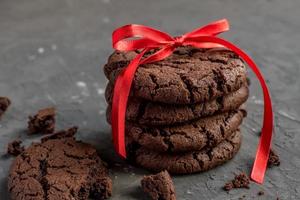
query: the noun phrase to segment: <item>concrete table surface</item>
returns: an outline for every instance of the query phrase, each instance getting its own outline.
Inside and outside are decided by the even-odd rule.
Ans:
[[[46,106],[54,106],[58,109],[57,126],[59,130],[77,124],[80,128],[78,138],[96,146],[102,156],[111,166],[111,176],[114,182],[112,199],[147,199],[139,187],[141,177],[149,172],[131,166],[118,159],[112,148],[110,127],[105,120],[106,105],[103,94],[106,83],[102,68],[112,50],[111,45],[111,33],[116,27],[130,23],[138,23],[150,25],[175,35],[179,35],[211,21],[225,17],[231,21],[231,32],[222,35],[244,49],[255,59],[269,83],[274,103],[276,125],[273,146],[279,152],[282,164],[267,171],[264,185],[251,184],[249,189],[232,190],[228,194],[220,188],[237,173],[243,171],[250,173],[261,127],[262,107],[262,95],[259,85],[252,72],[248,73],[252,81],[251,92],[248,102],[248,116],[242,127],[243,137],[243,145],[237,156],[227,164],[205,173],[185,176],[175,176],[174,181],[178,199],[214,199],[218,200],[229,199],[300,199],[300,137],[299,133],[300,127],[300,33],[300,0],[276,0],[230,1],[214,0],[209,1],[189,0],[150,1],[144,0],[26,0],[0,0],[0,96],[9,96],[13,104],[0,122],[0,200],[10,199],[6,188],[9,166],[14,158],[4,156],[7,142],[20,137],[26,145],[38,140],[40,136],[26,136],[27,116]],[[261,189],[266,193],[262,196],[256,195]]]

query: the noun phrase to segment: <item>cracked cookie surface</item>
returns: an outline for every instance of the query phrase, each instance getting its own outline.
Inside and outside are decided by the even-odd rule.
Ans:
[[[136,146],[128,137],[127,142],[127,146],[130,157],[128,158],[140,166],[151,171],[159,171],[166,170],[170,173],[175,174],[189,174],[199,172],[206,171],[213,168],[218,166],[233,158],[238,151],[241,145],[241,140],[242,140],[240,131],[238,130],[233,134],[225,140],[213,148],[206,148],[199,151],[193,151],[185,153],[178,153],[174,154],[166,153],[162,153],[149,150],[145,148]]]
[[[133,97],[129,98],[127,107],[126,116],[126,120],[129,121],[145,125],[169,125],[173,124],[186,122],[197,119],[203,117],[238,109],[247,99],[249,94],[249,90],[247,86],[244,86],[236,91],[226,95],[206,102],[189,105],[183,105],[167,104],[151,102]],[[111,106],[111,97],[112,85],[108,84],[106,92],[106,98],[109,104],[107,111],[107,120],[110,124]]]
[[[127,136],[140,145],[150,150],[161,152],[185,152],[195,150],[199,150],[205,147],[214,147],[227,138],[236,131],[242,122],[244,116],[242,111],[232,111],[230,112],[199,119],[198,121],[194,121],[184,125],[180,125],[168,127],[150,127],[133,124],[128,123],[126,127],[126,132]]]
[[[15,159],[11,167],[8,182],[8,188],[10,192],[12,200],[19,200],[23,199],[30,200],[68,200],[100,199],[108,198],[111,194],[112,186],[112,182],[108,175],[108,170],[105,163],[101,160],[96,151],[91,145],[76,140],[72,137],[61,139],[49,139],[41,143],[34,143]]]
[[[167,103],[184,104],[190,104],[202,102],[222,96],[231,92],[235,91],[247,82],[246,77],[246,68],[244,63],[236,54],[229,50],[217,48],[213,49],[198,49],[191,47],[180,47],[169,57],[161,61],[153,63],[142,65],[137,69],[133,82],[132,91],[135,96],[146,99],[150,101]],[[104,71],[106,76],[110,81],[114,82],[118,74],[128,65],[129,61],[137,55],[137,52],[125,52],[115,51],[109,58],[107,63],[104,67]]]

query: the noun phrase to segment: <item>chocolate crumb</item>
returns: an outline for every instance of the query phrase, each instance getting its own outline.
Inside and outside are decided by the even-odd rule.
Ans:
[[[244,196],[237,198],[240,200],[242,200],[246,198],[246,195],[242,195]]]
[[[5,112],[7,110],[11,103],[10,99],[6,97],[0,97],[0,119],[1,117]]]
[[[37,114],[33,116],[29,116],[28,127],[28,133],[31,134],[43,133],[44,134],[50,134],[54,132],[55,126],[55,108],[50,107],[52,108],[47,108],[40,110],[39,110]]]
[[[176,200],[175,191],[172,179],[167,171],[163,171],[159,173],[154,175],[144,176],[142,180],[141,181],[142,188],[146,194],[147,193],[153,200]]]
[[[280,162],[278,154],[272,149],[270,151],[268,162],[268,166],[269,168],[273,166],[279,166],[280,164]]]
[[[246,78],[247,84],[249,87],[251,85],[251,81],[249,77]]]
[[[264,191],[259,191],[258,194],[260,196],[264,195]]]
[[[229,191],[234,188],[245,188],[249,189],[250,180],[248,176],[244,173],[242,173],[240,174],[235,176],[235,178],[229,182],[224,185],[223,188],[225,191]]]
[[[223,187],[223,188],[225,191],[229,191],[234,188],[234,187],[232,182],[230,182],[226,183]]]
[[[59,131],[50,135],[43,137],[41,140],[42,143],[48,140],[53,139],[58,139],[72,137],[75,135],[78,129],[78,128],[79,127],[76,126],[72,127],[68,129]]]
[[[18,156],[20,154],[25,150],[24,146],[21,146],[22,141],[18,140],[15,140],[13,141],[8,144],[7,151],[7,153],[14,156]]]

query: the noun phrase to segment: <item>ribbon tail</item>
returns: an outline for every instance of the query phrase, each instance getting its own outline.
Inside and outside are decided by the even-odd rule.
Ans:
[[[260,140],[259,143],[251,174],[251,178],[258,183],[263,183],[265,173],[267,165],[272,138],[273,128],[273,118],[272,103],[270,95],[269,90],[263,76],[258,67],[250,57],[242,50],[236,46],[229,42],[223,39],[212,36],[201,36],[197,38],[193,38],[190,40],[185,42],[190,45],[197,46],[197,43],[208,42],[220,44],[224,46],[238,54],[249,66],[252,69],[259,81],[263,92],[264,100],[264,117]]]
[[[113,96],[111,121],[112,123],[113,141],[115,150],[121,157],[126,158],[125,130],[126,118],[126,111],[128,99],[134,75],[137,69],[140,64],[152,62],[163,59],[171,54],[174,49],[175,48],[171,46],[167,46],[149,57],[142,60],[143,55],[150,49],[147,48],[134,58],[130,63],[122,72],[117,78],[114,88]]]
[[[269,90],[265,81],[262,74],[257,66],[251,58],[244,52],[240,49],[232,45],[227,44],[223,46],[225,46],[237,53],[249,66],[253,71],[257,77],[259,81],[262,88],[264,99],[264,116],[263,125],[259,142],[254,162],[251,174],[251,179],[256,182],[262,184],[264,179],[264,176],[266,171],[269,154],[271,146],[272,137],[273,129],[273,118],[272,103],[270,95]]]
[[[112,106],[112,111],[111,118],[113,138],[114,147],[116,151],[121,157],[126,158],[125,132],[125,118],[128,98],[130,91],[135,72],[146,50],[143,51],[143,52],[136,56],[117,78],[114,88]]]
[[[114,147],[116,151],[117,152],[118,152],[121,157],[126,157],[126,152],[124,149],[124,145],[120,144],[120,138],[124,137],[124,133],[122,133],[120,134],[118,130],[120,130],[122,125],[122,123],[120,117],[120,116],[122,112],[118,107],[119,107],[120,97],[120,93],[116,91],[120,91],[122,88],[123,82],[121,76],[122,78],[122,74],[120,74],[116,80],[114,88],[114,92],[112,104],[111,121],[112,125],[113,141]]]

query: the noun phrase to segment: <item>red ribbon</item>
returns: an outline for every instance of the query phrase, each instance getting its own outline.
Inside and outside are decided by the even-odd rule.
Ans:
[[[233,44],[216,36],[219,34],[229,30],[229,23],[225,18],[178,37],[172,37],[166,33],[160,31],[146,26],[133,24],[123,26],[114,31],[112,37],[114,49],[122,51],[130,51],[139,49],[143,49],[141,53],[135,57],[116,79],[114,90],[112,106],[112,127],[114,147],[116,151],[121,157],[126,158],[125,135],[125,116],[128,98],[135,72],[139,65],[159,61],[171,55],[176,47],[189,45],[200,48],[225,47],[233,51],[241,57],[246,62],[256,75],[260,83],[263,92],[264,100],[264,115],[262,131],[251,175],[251,178],[258,183],[262,183],[264,178],[272,139],[273,121],[273,117],[272,104],[268,88],[264,79],[258,67],[250,57],[242,50]],[[150,50],[158,47],[160,50],[144,59],[143,55]]]

